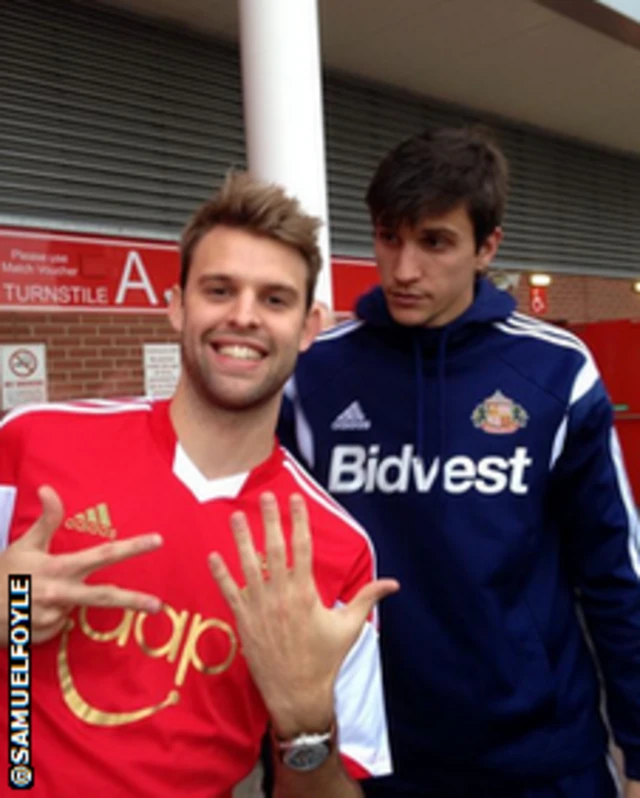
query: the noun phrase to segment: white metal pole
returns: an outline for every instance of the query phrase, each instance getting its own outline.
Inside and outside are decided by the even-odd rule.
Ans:
[[[329,244],[328,212],[317,1],[313,0],[240,0],[240,32],[245,124],[249,171],[260,179],[281,184],[300,201],[306,211],[320,218],[323,222],[320,238],[323,264],[315,297],[333,308]]]

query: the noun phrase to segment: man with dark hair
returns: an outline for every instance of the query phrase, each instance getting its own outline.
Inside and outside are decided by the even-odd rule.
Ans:
[[[356,319],[323,333],[301,360],[287,388],[280,428],[281,440],[298,452],[320,482],[365,525],[375,541],[381,571],[398,577],[404,588],[382,606],[382,649],[394,775],[367,783],[366,795],[384,798],[610,798],[617,792],[607,758],[607,733],[600,712],[600,678],[579,616],[583,616],[603,674],[610,725],[625,757],[627,798],[640,796],[640,528],[623,466],[609,401],[589,351],[574,335],[516,312],[513,297],[495,288],[483,275],[498,250],[507,190],[507,164],[498,147],[478,131],[445,129],[409,139],[392,150],[377,167],[367,194],[381,286],[359,299]]]
[[[23,787],[31,781],[35,797],[90,796],[116,798],[226,798],[253,767],[268,723],[273,741],[278,798],[356,798],[362,794],[354,778],[390,772],[373,605],[398,584],[374,578],[373,552],[365,531],[327,496],[274,440],[282,389],[300,352],[309,346],[319,327],[319,313],[310,305],[320,260],[316,238],[318,224],[278,187],[262,184],[243,174],[231,174],[220,193],[198,211],[182,237],[182,283],[173,290],[169,318],[180,338],[183,370],[171,401],[91,401],[20,408],[0,424],[0,645],[10,646],[9,626],[17,615],[7,607],[7,580],[31,576],[33,650],[31,660],[33,749],[31,764],[20,747],[28,737],[26,691],[11,679],[16,714],[0,716],[0,737],[14,742],[8,783]],[[0,662],[0,680],[8,686],[7,657]]]

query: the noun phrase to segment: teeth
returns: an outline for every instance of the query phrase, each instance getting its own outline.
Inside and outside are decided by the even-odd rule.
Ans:
[[[259,360],[261,357],[260,353],[253,349],[245,346],[237,345],[226,345],[218,347],[218,351],[223,355],[239,359],[248,360]]]

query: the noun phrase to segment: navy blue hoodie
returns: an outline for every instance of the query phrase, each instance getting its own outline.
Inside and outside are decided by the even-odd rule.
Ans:
[[[618,744],[624,749],[628,775],[640,779],[640,527],[613,427],[611,406],[589,351],[573,334],[515,312],[513,299],[482,278],[477,284],[474,304],[461,316],[443,328],[403,327],[392,321],[379,287],[359,300],[356,320],[326,331],[302,358],[287,388],[279,432],[282,440],[322,484],[365,526],[376,546],[379,574],[399,578],[402,590],[381,604],[381,638],[392,752],[398,780],[415,788],[442,783],[474,786],[508,783],[531,785],[579,770],[602,757],[607,738],[599,712],[599,680],[576,606],[581,606],[605,681],[610,718]]]

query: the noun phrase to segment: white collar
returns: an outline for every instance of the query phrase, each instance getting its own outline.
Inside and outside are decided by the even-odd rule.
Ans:
[[[228,498],[234,499],[238,497],[249,475],[249,471],[220,478],[212,479],[207,479],[188,456],[178,441],[176,447],[173,465],[173,473],[190,491],[199,502],[206,502],[213,499]]]

